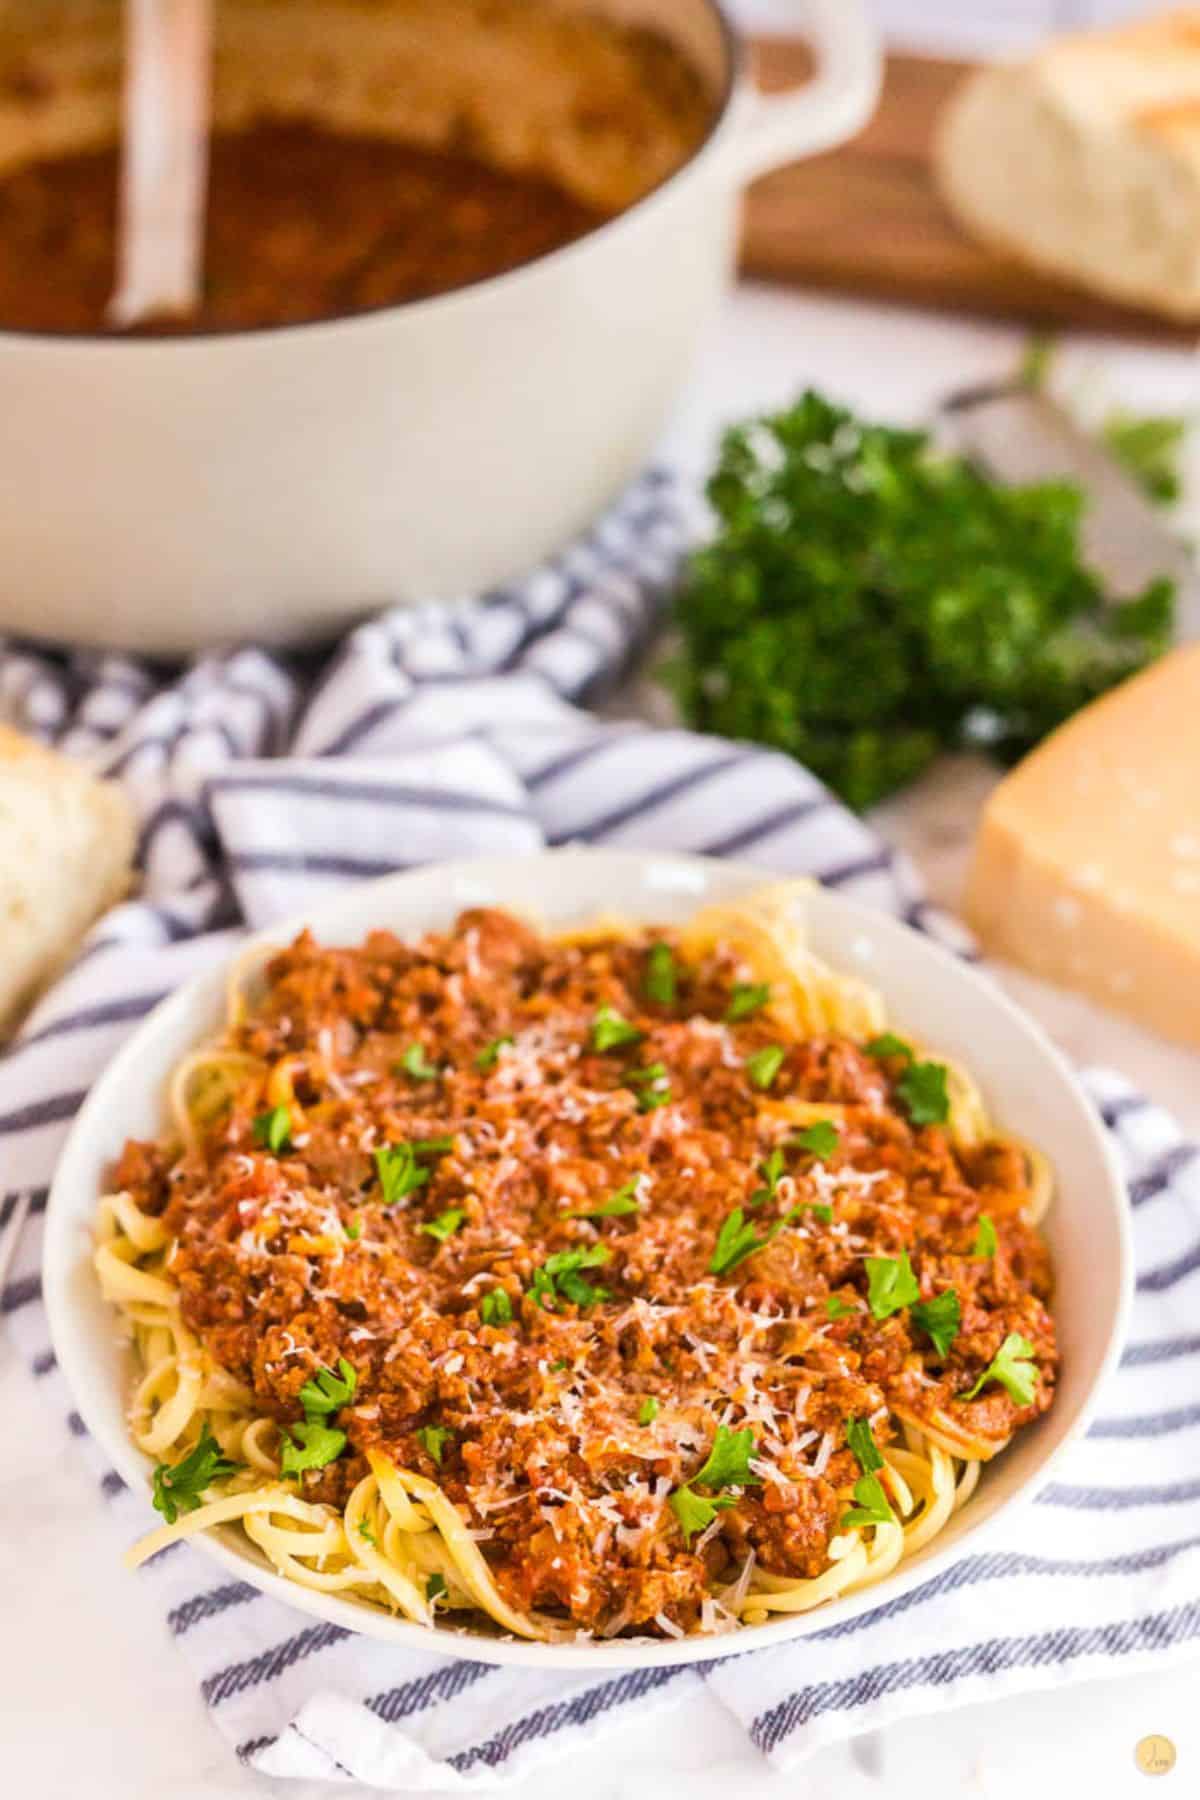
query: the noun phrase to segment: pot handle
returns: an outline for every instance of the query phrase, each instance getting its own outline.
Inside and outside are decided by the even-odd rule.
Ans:
[[[730,140],[730,168],[738,181],[749,181],[773,168],[820,152],[852,136],[869,119],[877,102],[882,80],[882,53],[879,35],[868,15],[866,0],[805,0],[806,32],[818,57],[818,75],[796,92],[776,95],[751,94],[743,121]]]

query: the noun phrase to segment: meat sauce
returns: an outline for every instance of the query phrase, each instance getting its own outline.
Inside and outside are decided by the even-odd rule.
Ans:
[[[277,1154],[255,1140],[264,1082],[250,1074],[190,1151],[130,1143],[116,1178],[178,1238],[169,1269],[182,1291],[183,1317],[214,1359],[252,1388],[257,1407],[282,1422],[299,1419],[298,1391],[319,1366],[354,1365],[358,1391],[337,1417],[349,1444],[339,1460],[302,1478],[304,1496],[341,1504],[376,1448],[442,1485],[469,1522],[506,1598],[597,1632],[696,1629],[713,1583],[734,1579],[751,1549],[768,1571],[805,1578],[821,1572],[859,1468],[844,1439],[847,1419],[869,1417],[883,1445],[894,1405],[924,1419],[943,1407],[967,1429],[1000,1440],[1051,1404],[1056,1363],[1047,1250],[1020,1213],[1028,1197],[1022,1155],[1004,1139],[964,1151],[938,1125],[912,1126],[896,1097],[894,1067],[836,1036],[790,1043],[769,1086],[755,1086],[746,1063],[781,1036],[762,1013],[728,1023],[731,989],[748,974],[723,952],[677,972],[670,1003],[647,998],[649,948],[671,934],[557,945],[501,911],[477,910],[415,944],[376,932],[358,949],[324,949],[306,935],[276,957],[231,1043],[270,1066],[286,1058],[303,1122]],[[687,1543],[666,1498],[703,1465],[718,1423],[754,1429],[756,1485],[737,1492],[711,1531]],[[876,1320],[867,1306],[866,1258],[908,1253],[924,1299],[954,1287],[962,1328],[944,1357],[903,1310]],[[798,1099],[843,1107],[836,1150],[821,1158],[788,1146],[784,1173],[764,1194],[764,1159],[795,1136],[778,1103]],[[993,1381],[972,1401],[961,1398],[1013,1331],[1034,1346],[1038,1384],[1026,1407]],[[453,1146],[418,1153],[426,1177],[395,1205],[384,1204],[374,1151],[449,1137]],[[765,1246],[723,1275],[709,1270],[722,1224],[739,1205],[763,1232],[791,1217]],[[573,1298],[536,1275],[557,1252],[593,1252]],[[594,1025],[605,1007],[641,1034],[598,1051]],[[996,1225],[994,1256],[973,1253],[981,1215]],[[486,1323],[486,1297],[503,1291],[511,1319]]]
[[[212,140],[203,296],[198,309],[186,319],[142,327],[155,333],[233,330],[293,324],[384,307],[448,291],[503,272],[565,245],[602,223],[605,217],[554,183],[530,173],[510,173],[466,154],[424,150],[391,139],[335,133],[304,122],[264,121],[242,130],[217,132]],[[117,223],[118,155],[115,146],[29,163],[0,179],[0,328],[64,333],[106,331],[105,310],[114,287]]]

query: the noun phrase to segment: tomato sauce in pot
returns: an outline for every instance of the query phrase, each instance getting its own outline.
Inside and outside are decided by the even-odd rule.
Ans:
[[[381,308],[446,292],[503,272],[559,248],[598,226],[607,216],[538,173],[506,171],[462,151],[425,149],[387,138],[341,134],[304,121],[264,120],[242,130],[217,132],[212,142],[204,285],[200,306],[184,320],[161,320],[139,329],[160,332],[224,331],[293,324]],[[115,282],[119,152],[112,146],[29,163],[0,180],[0,328],[77,334],[107,330],[106,307]]]

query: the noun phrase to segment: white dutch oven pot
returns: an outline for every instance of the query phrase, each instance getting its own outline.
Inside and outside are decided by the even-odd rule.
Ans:
[[[481,590],[526,570],[584,527],[644,464],[683,381],[699,338],[731,278],[742,185],[768,168],[824,150],[855,132],[871,113],[879,88],[879,51],[860,0],[812,0],[797,12],[819,58],[818,78],[796,93],[765,98],[748,83],[743,44],[714,0],[605,0],[604,10],[653,25],[685,47],[722,97],[709,138],[674,175],[633,207],[572,245],[512,272],[445,296],[319,324],[178,339],[138,340],[0,333],[0,629],[87,644],[173,654],[243,637],[270,644],[314,640],[387,603]]]

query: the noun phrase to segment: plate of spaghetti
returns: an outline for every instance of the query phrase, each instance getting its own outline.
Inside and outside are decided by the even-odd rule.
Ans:
[[[265,1589],[351,1629],[483,1660],[578,1666],[697,1660],[822,1627],[925,1579],[1002,1511],[1034,1490],[1086,1418],[1120,1340],[1131,1267],[1120,1178],[1088,1104],[1052,1046],[987,979],[905,926],[811,886],[700,858],[574,850],[405,873],[336,897],[164,1002],[117,1057],[78,1115],[49,1202],[45,1280],[56,1350],[90,1428],[155,1509],[132,1565],[186,1537]]]

